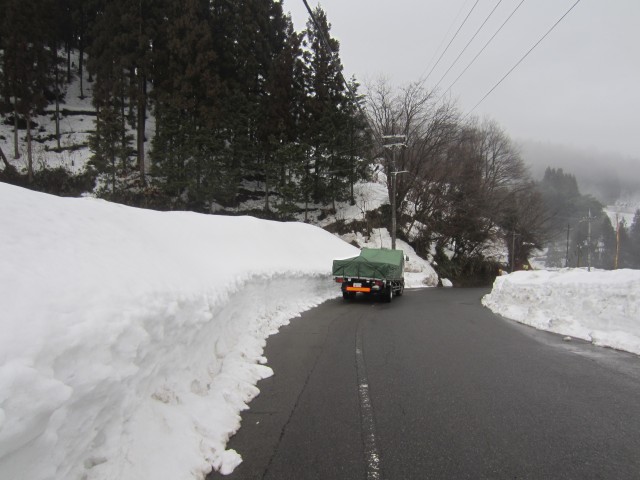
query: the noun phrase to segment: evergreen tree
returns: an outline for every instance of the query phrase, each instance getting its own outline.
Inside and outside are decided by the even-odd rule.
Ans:
[[[273,84],[270,80],[282,66],[277,65],[288,46],[287,29],[289,20],[284,15],[281,3],[268,0],[244,0],[236,2],[213,0],[213,39],[218,58],[218,71],[224,90],[222,105],[222,116],[227,138],[224,154],[226,170],[235,176],[239,184],[244,178],[255,186],[266,184],[265,191],[269,189],[268,183],[274,183],[273,174],[270,166],[273,161],[275,151],[278,147],[278,139],[271,135],[271,126],[265,127],[265,122],[272,118],[274,100],[268,97],[273,93]]]
[[[100,115],[105,114],[101,119],[103,130],[111,130],[104,123],[114,121],[120,122],[119,151],[122,158],[122,175],[129,174],[129,156],[136,155],[140,184],[146,184],[145,141],[145,130],[148,100],[147,85],[155,56],[153,46],[159,36],[160,24],[166,17],[166,6],[164,1],[156,1],[146,0],[132,3],[126,0],[113,0],[107,1],[95,1],[95,19],[92,23],[90,35],[92,40],[89,48],[90,60],[88,66],[91,73],[96,75],[96,83],[94,89],[94,102]],[[130,119],[131,127],[136,133],[136,150],[129,148],[130,138],[126,119]],[[95,146],[103,145],[103,141],[95,141]],[[120,110],[117,115],[111,113],[116,108]]]
[[[52,28],[47,13],[52,6],[48,0],[35,0],[28,2],[21,2],[17,0],[3,0],[2,7],[3,15],[0,27],[2,31],[3,69],[4,73],[3,94],[11,102],[14,119],[14,157],[19,158],[18,140],[19,118],[22,117],[26,123],[28,181],[33,181],[33,168],[31,122],[32,116],[47,105],[46,92],[50,86],[50,74],[51,56],[49,49],[50,39],[48,35]]]
[[[102,193],[114,199],[118,199],[117,195],[122,189],[119,180],[123,169],[118,167],[118,160],[126,159],[130,153],[128,146],[132,136],[126,134],[125,142],[122,141],[122,110],[116,103],[107,102],[101,106],[96,123],[96,133],[90,137],[90,146],[94,154],[90,160],[90,164],[99,172],[105,175],[107,190]]]
[[[595,241],[593,245],[594,251],[594,261],[593,265],[597,268],[606,269],[613,269],[615,261],[616,243],[616,234],[609,218],[607,215],[603,215],[601,221],[596,226],[596,232]]]
[[[637,209],[635,213],[633,218],[632,223],[629,229],[629,243],[631,262],[631,266],[636,269],[640,268],[640,209]]]
[[[634,254],[634,243],[629,228],[624,219],[620,221],[619,230],[619,253],[618,268],[638,268],[636,261],[637,261],[636,257]]]
[[[54,98],[55,108],[54,118],[55,126],[55,136],[58,150],[61,150],[60,135],[60,101],[65,97],[66,85],[71,81],[70,62],[71,45],[73,44],[75,34],[72,17],[73,13],[73,6],[70,0],[62,0],[58,5],[58,7],[51,12],[52,17],[52,28],[50,38],[52,93]],[[65,49],[67,53],[67,68],[66,83],[63,71],[64,57],[63,55]]]
[[[305,135],[306,143],[312,148],[312,167],[309,172],[312,176],[312,195],[315,203],[324,202],[332,198],[331,178],[335,178],[335,170],[331,170],[340,134],[346,127],[348,116],[345,112],[347,100],[346,88],[342,80],[342,66],[339,55],[339,42],[330,36],[330,25],[324,11],[318,6],[314,12],[315,22],[310,18],[305,33],[305,58],[307,66],[307,111],[308,117]],[[323,39],[329,43],[329,49]]]
[[[364,96],[358,95],[359,84],[354,77],[350,81],[349,93],[346,97],[344,106],[342,110],[343,118],[341,123],[345,126],[339,132],[335,164],[333,181],[340,180],[339,188],[333,191],[334,202],[337,196],[342,199],[348,198],[351,204],[355,205],[354,186],[356,182],[366,177],[366,168],[370,165],[366,158],[372,142],[371,134],[368,129],[368,123],[363,111]],[[352,91],[355,98],[350,95]]]
[[[299,167],[304,156],[304,148],[300,144],[300,127],[304,112],[305,95],[302,63],[301,36],[294,31],[290,17],[283,17],[281,22],[284,27],[284,39],[281,47],[274,57],[265,86],[265,91],[260,104],[260,120],[258,130],[258,137],[263,150],[264,162],[262,172],[265,185],[265,210],[270,210],[270,188],[275,186],[281,198],[281,203],[290,204],[295,198],[295,189],[291,189],[293,179],[299,178],[302,172]]]
[[[546,206],[552,216],[551,220],[553,241],[566,244],[567,227],[571,232],[569,244],[569,266],[587,266],[589,253],[592,259],[592,266],[605,269],[614,268],[617,247],[616,234],[611,222],[604,212],[604,206],[591,196],[581,194],[574,176],[565,172],[561,169],[547,168],[540,186]],[[591,221],[591,243],[588,242],[588,225],[587,218],[589,214],[596,219]],[[625,257],[625,262],[629,263],[629,257]],[[626,238],[626,232],[622,232],[622,236]],[[630,255],[628,251],[624,255]]]
[[[30,118],[50,101],[56,101],[55,122],[59,125],[59,104],[73,75],[80,75],[80,96],[84,97],[83,70],[87,67],[96,112],[95,130],[90,133],[91,165],[104,177],[105,193],[123,198],[124,189],[136,189],[146,181],[145,132],[147,110],[153,109],[157,121],[150,156],[154,163],[150,171],[158,178],[155,185],[187,208],[208,211],[214,203],[237,206],[241,187],[265,192],[265,210],[292,211],[298,201],[334,202],[353,197],[353,183],[363,174],[364,120],[358,113],[358,100],[349,96],[342,81],[338,41],[330,38],[332,54],[321,41],[321,32],[328,34],[330,28],[325,13],[318,8],[319,29],[310,23],[306,32],[296,34],[290,17],[283,13],[282,2],[271,0],[186,0],[182,3],[169,0],[61,0],[56,3],[46,0],[20,3],[15,0],[1,0],[0,37],[2,110],[13,112],[18,157],[18,131],[26,121],[30,172],[32,176]],[[55,132],[60,147],[59,127]],[[66,83],[64,63],[66,52]]]
[[[85,59],[85,55],[87,48],[92,42],[91,33],[94,28],[94,24],[98,18],[102,13],[104,0],[64,0],[70,11],[69,19],[67,19],[68,25],[63,28],[65,45],[67,53],[67,82],[71,82],[72,74],[72,69],[71,52],[72,48],[76,48],[78,52],[78,63],[77,68],[80,90],[80,98],[85,99],[84,81]],[[91,75],[88,81],[92,81]]]
[[[154,51],[153,45],[161,41],[161,32],[163,24],[167,21],[167,10],[171,4],[175,6],[175,2],[162,0],[140,0],[136,2],[124,2],[127,6],[127,15],[122,19],[125,42],[132,45],[125,56],[125,68],[130,72],[130,112],[134,110],[133,105],[135,105],[135,121],[133,126],[136,133],[136,153],[138,168],[141,184],[146,185],[146,165],[145,146],[146,122],[148,106],[148,82],[153,81],[152,74],[154,61],[157,61],[158,52]]]
[[[172,4],[169,10],[169,20],[164,25],[164,40],[157,44],[158,55],[165,59],[155,64],[158,70],[155,74],[154,97],[157,130],[153,143],[152,157],[154,174],[161,177],[167,194],[174,197],[182,198],[188,208],[203,211],[214,201],[224,196],[227,173],[220,154],[224,139],[221,135],[220,110],[221,87],[216,70],[216,54],[213,47],[210,12],[207,0],[189,0],[181,4]]]

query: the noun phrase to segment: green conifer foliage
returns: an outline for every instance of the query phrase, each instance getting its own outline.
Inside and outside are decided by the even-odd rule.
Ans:
[[[101,177],[102,192],[118,200],[136,201],[146,192],[170,198],[158,204],[202,211],[239,205],[244,198],[264,198],[264,209],[288,215],[303,202],[335,202],[353,196],[352,185],[363,173],[364,121],[357,113],[357,100],[348,96],[342,79],[338,42],[331,38],[332,54],[320,40],[320,30],[328,35],[330,26],[322,9],[317,10],[321,30],[310,24],[306,32],[297,33],[280,0],[61,0],[56,3],[49,0],[0,0],[1,112],[13,116],[16,123],[16,158],[19,154],[18,128],[49,101],[56,102],[55,122],[60,119],[59,106],[67,85],[77,73],[82,99],[85,91],[83,68],[87,67],[96,114],[95,130],[90,134],[91,164]],[[149,112],[155,116],[155,131],[147,129]],[[147,174],[151,174],[154,189],[145,189]],[[150,165],[146,157],[147,140],[151,140]]]
[[[183,3],[170,5],[168,19],[163,26],[163,40],[157,44],[158,56],[163,59],[156,64],[157,68],[154,95],[157,131],[153,143],[152,157],[154,174],[159,176],[169,195],[178,198],[189,207],[201,211],[207,211],[213,201],[224,200],[227,186],[230,182],[220,152],[223,146],[220,121],[220,84],[216,70],[217,55],[213,47],[210,12],[207,1],[197,0],[188,0]]]
[[[49,0],[36,0],[25,2],[14,0],[4,0],[2,6],[2,18],[0,25],[3,55],[3,65],[4,79],[2,87],[4,97],[11,102],[14,119],[14,157],[19,159],[18,140],[18,128],[19,118],[26,120],[27,160],[29,181],[33,181],[33,170],[31,120],[36,113],[47,105],[46,92],[50,86],[50,76],[51,55],[49,50],[51,25],[47,13],[52,6]]]
[[[314,202],[319,203],[335,200],[340,189],[338,177],[345,178],[344,166],[340,160],[340,155],[347,145],[343,132],[347,131],[350,118],[346,88],[341,78],[342,66],[339,56],[339,42],[330,36],[330,26],[325,12],[318,6],[313,13],[317,22],[309,21],[305,33],[305,58],[307,66],[307,122],[305,138],[312,150],[312,164],[309,171],[312,176],[312,197]],[[323,36],[328,40],[330,50],[323,40]]]
[[[629,231],[630,268],[640,268],[640,209],[637,209],[634,215]]]

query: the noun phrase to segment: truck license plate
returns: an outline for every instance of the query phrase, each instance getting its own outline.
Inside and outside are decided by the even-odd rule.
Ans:
[[[355,283],[354,281],[353,286],[356,287],[362,287],[362,284],[360,283]]]

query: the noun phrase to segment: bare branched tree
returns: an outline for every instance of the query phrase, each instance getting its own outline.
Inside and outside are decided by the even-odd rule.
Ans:
[[[453,259],[462,260],[484,258],[488,248],[503,242],[515,221],[521,231],[516,256],[525,259],[530,250],[540,244],[545,215],[542,203],[517,148],[508,136],[495,121],[474,119],[463,124],[453,103],[446,101],[439,104],[436,96],[421,83],[413,83],[397,90],[392,88],[387,80],[380,78],[369,90],[367,108],[379,146],[377,153],[385,168],[390,198],[394,194],[400,228],[407,237],[417,238],[425,248],[434,243],[453,252]],[[384,136],[404,135],[404,148],[392,150],[384,148]],[[394,171],[407,171],[407,175],[397,175],[395,193],[392,186],[390,173]]]
[[[412,217],[432,199],[421,200],[421,194],[433,184],[442,180],[446,175],[443,163],[444,153],[451,140],[456,134],[458,122],[457,113],[453,105],[449,103],[436,103],[434,92],[426,89],[422,83],[412,83],[394,92],[386,79],[380,79],[373,86],[369,86],[367,109],[374,128],[374,135],[380,145],[384,145],[383,136],[388,135],[405,135],[405,147],[395,152],[382,148],[377,152],[379,158],[383,158],[385,170],[388,174],[393,171],[408,171],[407,175],[398,176],[396,184],[396,204],[399,212],[405,211],[408,203],[413,205]],[[389,196],[392,194],[391,179],[388,175]]]

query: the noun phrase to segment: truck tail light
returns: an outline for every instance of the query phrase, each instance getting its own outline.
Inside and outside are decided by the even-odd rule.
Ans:
[[[343,283],[344,281],[344,279],[340,277],[336,278],[335,277],[335,281],[338,283]]]

